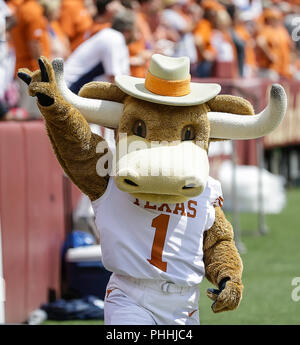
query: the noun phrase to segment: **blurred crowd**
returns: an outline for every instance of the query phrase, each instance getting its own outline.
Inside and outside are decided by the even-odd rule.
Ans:
[[[28,97],[26,86],[15,78],[18,69],[24,67],[33,70],[38,68],[37,60],[40,55],[52,59],[59,57],[65,59],[65,78],[70,89],[77,93],[84,83],[94,80],[104,80],[113,82],[115,74],[130,74],[136,77],[145,77],[151,55],[157,53],[178,57],[189,56],[191,63],[191,73],[194,78],[228,77],[233,78],[267,78],[275,81],[283,78],[300,80],[300,0],[279,1],[273,0],[98,0],[0,0],[0,120],[34,118],[38,117],[39,112],[32,97]]]

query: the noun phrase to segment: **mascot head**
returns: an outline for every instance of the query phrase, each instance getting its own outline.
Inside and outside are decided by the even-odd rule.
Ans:
[[[269,133],[279,125],[286,111],[286,96],[283,88],[279,85],[273,85],[270,91],[269,105],[259,114],[255,115],[251,104],[243,98],[229,95],[218,95],[222,89],[219,84],[191,82],[189,58],[185,57],[175,58],[154,54],[151,59],[149,70],[145,79],[128,76],[117,76],[114,84],[99,82],[93,82],[85,85],[80,91],[78,96],[72,93],[66,86],[63,76],[63,62],[60,58],[53,61],[53,66],[58,87],[64,99],[77,108],[88,122],[117,130],[116,141],[116,156],[115,183],[122,190],[146,201],[172,203],[183,202],[202,193],[206,185],[209,172],[208,150],[209,142],[213,140],[238,139],[251,139],[260,137]]]

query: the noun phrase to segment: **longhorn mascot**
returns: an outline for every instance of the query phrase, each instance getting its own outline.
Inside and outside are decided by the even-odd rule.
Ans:
[[[173,58],[155,54],[151,59],[149,70],[145,79],[117,75],[114,84],[103,82],[92,82],[85,85],[77,96],[67,88],[63,78],[63,59],[57,59],[50,63],[44,56],[39,59],[40,70],[33,72],[26,69],[19,70],[18,76],[28,84],[29,94],[37,97],[37,104],[45,119],[46,128],[57,159],[70,179],[91,199],[100,235],[103,265],[113,273],[107,287],[105,302],[105,324],[137,324],[152,325],[173,324],[188,325],[199,324],[199,285],[205,276],[217,289],[208,289],[207,296],[213,300],[212,309],[215,313],[236,309],[242,297],[242,263],[234,242],[232,226],[226,219],[221,208],[223,200],[220,183],[209,176],[208,148],[210,141],[222,139],[249,139],[261,137],[269,133],[279,125],[286,111],[286,95],[281,85],[272,85],[269,104],[260,114],[255,115],[251,104],[243,98],[229,95],[219,95],[221,87],[217,84],[191,82],[188,57]],[[115,129],[116,139],[116,150],[113,157],[103,138],[91,132],[88,122]]]

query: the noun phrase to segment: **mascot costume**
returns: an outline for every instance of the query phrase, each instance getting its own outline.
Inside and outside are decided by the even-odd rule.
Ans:
[[[105,302],[105,324],[137,324],[152,325],[173,324],[188,325],[199,324],[199,285],[205,276],[217,289],[208,289],[207,296],[213,300],[212,309],[215,313],[236,309],[242,297],[242,263],[234,242],[232,226],[225,217],[221,208],[223,200],[220,183],[209,176],[208,148],[210,141],[232,139],[249,139],[261,137],[269,133],[279,125],[286,111],[286,95],[281,85],[272,85],[269,104],[260,114],[255,115],[251,104],[243,98],[229,95],[219,95],[221,88],[219,84],[191,83],[189,58],[173,58],[155,54],[151,59],[149,70],[145,79],[117,75],[114,84],[103,82],[92,82],[83,86],[78,95],[73,94],[66,86],[63,76],[63,59],[55,59],[51,64],[44,56],[39,59],[40,70],[33,72],[26,69],[20,69],[18,75],[28,86],[30,96],[36,96],[38,106],[45,119],[46,128],[54,151],[59,162],[70,179],[91,199],[100,236],[103,263],[107,270],[113,272],[107,287]],[[94,123],[115,130],[116,151],[113,155],[102,137],[91,132],[89,123]]]

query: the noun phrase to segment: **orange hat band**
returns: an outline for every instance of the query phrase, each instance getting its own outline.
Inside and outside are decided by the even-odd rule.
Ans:
[[[167,80],[159,78],[153,75],[148,71],[145,81],[145,85],[146,89],[156,94],[164,96],[170,96],[177,97],[184,96],[190,93],[190,84],[191,76],[184,80]]]

